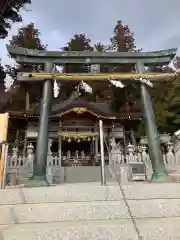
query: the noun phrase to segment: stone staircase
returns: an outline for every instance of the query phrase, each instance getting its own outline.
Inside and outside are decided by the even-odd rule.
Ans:
[[[94,182],[100,182],[101,180],[101,167],[99,166],[82,166],[78,167],[68,167],[64,169],[64,182],[69,183]],[[114,179],[112,177],[110,172],[109,171],[109,166],[106,166],[105,168],[105,172],[106,180],[109,181],[114,181]]]
[[[175,183],[133,183],[120,186],[114,182],[110,182],[108,186],[102,186],[98,183],[87,183],[65,184],[58,186],[51,187],[21,188],[6,189],[0,191],[0,230],[3,235],[5,240],[28,240],[32,239],[55,240],[61,239],[66,240],[135,240],[159,240],[180,239],[180,185]]]

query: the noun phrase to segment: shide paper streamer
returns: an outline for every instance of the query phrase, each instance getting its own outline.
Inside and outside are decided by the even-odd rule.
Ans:
[[[56,98],[59,96],[60,90],[60,86],[61,86],[59,82],[56,81],[58,80],[54,79],[53,94],[55,99]],[[54,65],[53,72],[54,73],[63,73],[63,67],[56,65]]]
[[[180,48],[177,48],[176,55],[175,56],[169,64],[168,67],[174,72],[178,75],[180,74]]]

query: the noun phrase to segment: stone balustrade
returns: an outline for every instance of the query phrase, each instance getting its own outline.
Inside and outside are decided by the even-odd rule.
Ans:
[[[141,163],[145,165],[146,170],[146,174],[150,180],[152,173],[152,168],[150,158],[148,152],[148,144],[144,142],[137,146],[133,146],[130,142],[126,147],[125,151],[120,148],[117,144],[112,145],[112,149],[109,155],[109,163],[118,169],[119,174],[125,174],[127,178],[129,166],[131,166],[134,164]],[[21,155],[17,147],[12,148],[12,154],[8,155],[7,174],[10,175],[16,175],[16,177],[29,177],[33,176],[35,155],[34,150],[34,146],[30,143],[27,147],[26,156],[21,156]],[[54,156],[49,147],[47,158],[46,174],[46,178],[49,183],[60,182],[59,177],[60,179],[61,172],[64,168],[61,165],[61,158],[58,156]],[[179,152],[174,152],[174,144],[171,142],[167,142],[166,147],[167,151],[163,153],[163,157],[166,168],[169,173],[174,172],[179,170],[180,164],[180,156]]]
[[[127,153],[125,154],[122,152],[120,148],[119,149],[117,144],[116,146],[112,146],[112,149],[110,155],[110,162],[118,174],[122,175],[123,174],[127,176],[120,176],[125,179],[128,175],[128,179],[130,174],[130,168],[129,166],[137,165],[141,163],[145,165],[145,178],[150,180],[153,172],[150,157],[148,153],[148,144],[144,142],[138,146],[134,146],[129,143],[126,148]],[[174,152],[174,143],[170,142],[166,142],[166,152],[163,152],[163,158],[165,165],[166,169],[169,174],[177,172],[180,168],[180,156],[179,152]]]

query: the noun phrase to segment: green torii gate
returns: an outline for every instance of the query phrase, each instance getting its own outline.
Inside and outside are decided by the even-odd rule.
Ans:
[[[159,137],[150,95],[148,89],[148,85],[142,79],[156,81],[165,81],[175,74],[161,73],[147,73],[145,66],[150,65],[167,64],[174,58],[177,49],[172,49],[163,51],[147,52],[137,52],[133,53],[121,52],[70,52],[46,51],[34,50],[17,47],[7,46],[8,53],[19,63],[38,64],[45,64],[45,72],[41,73],[34,72],[28,73],[19,73],[17,79],[20,82],[44,81],[43,88],[41,110],[40,115],[38,139],[37,144],[35,168],[35,177],[44,177],[46,164],[48,143],[48,120],[51,108],[52,92],[52,80],[54,79],[64,81],[79,81],[81,80],[94,82],[95,81],[100,81],[102,82],[110,80],[120,80],[124,83],[131,83],[136,80],[139,82],[141,94],[142,104],[146,128],[146,132],[148,139],[150,157],[153,169],[153,175],[152,179],[157,180],[166,180],[168,176],[165,167],[160,147]],[[68,64],[66,63],[95,64],[134,64],[136,69],[136,73],[131,73],[127,74],[121,73],[96,73],[98,74],[86,73],[82,74],[76,73],[69,74],[63,73],[52,73],[54,64],[61,65]],[[105,183],[105,179],[101,182]]]

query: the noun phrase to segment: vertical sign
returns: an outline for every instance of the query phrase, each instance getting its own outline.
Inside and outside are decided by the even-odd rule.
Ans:
[[[6,114],[0,114],[0,142],[5,141],[7,140],[8,124],[8,113],[4,113]],[[2,150],[0,157],[0,187],[2,187],[3,178],[4,172],[4,168],[5,152],[5,145],[3,145]]]

